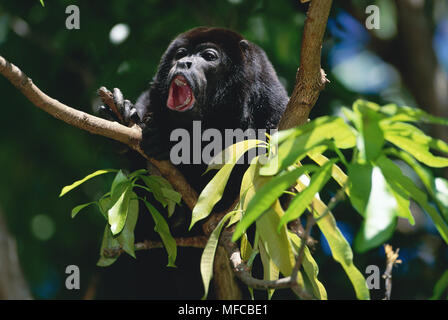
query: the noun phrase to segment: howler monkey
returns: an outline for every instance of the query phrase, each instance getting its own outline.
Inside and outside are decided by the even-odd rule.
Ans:
[[[157,73],[149,87],[138,99],[134,106],[122,97],[121,92],[116,89],[113,94],[121,109],[125,124],[137,123],[143,127],[142,149],[150,156],[163,159],[168,156],[170,147],[174,144],[170,141],[170,133],[177,128],[184,128],[191,132],[193,120],[201,121],[202,130],[213,128],[223,131],[225,129],[275,129],[288,101],[288,95],[280,82],[272,65],[261,48],[245,39],[238,33],[222,28],[199,27],[180,34],[171,42],[161,59]],[[202,175],[205,165],[189,165],[178,165],[181,172],[199,193],[211,177]],[[112,113],[103,106],[103,113]]]

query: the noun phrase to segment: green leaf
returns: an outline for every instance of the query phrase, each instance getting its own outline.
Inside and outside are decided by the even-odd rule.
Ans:
[[[294,197],[284,215],[281,219],[278,229],[285,225],[290,221],[294,220],[300,217],[301,215],[306,209],[310,204],[315,196],[325,185],[331,177],[332,166],[335,164],[336,160],[331,160],[323,166],[318,169],[312,176],[309,186],[304,190]]]
[[[323,300],[327,300],[327,293],[325,288],[321,282],[318,279],[319,268],[310,251],[306,245],[304,248],[304,253],[302,263],[302,265],[309,280],[310,280],[313,291],[314,296],[318,299]],[[301,239],[295,234],[291,232],[288,232],[288,235],[292,241],[292,242],[297,253],[300,251],[301,245]]]
[[[259,242],[260,256],[263,266],[263,279],[269,281],[271,281],[279,279],[279,271],[272,259],[269,256],[266,250],[263,245],[263,242],[260,240]],[[268,300],[272,300],[271,299],[275,291],[275,289],[269,289],[267,290],[268,296]]]
[[[168,201],[169,202],[173,202],[177,204],[180,204],[181,200],[181,194],[173,189],[163,188],[161,189],[163,195]]]
[[[286,226],[280,228],[279,232],[274,231],[277,227],[284,213],[280,205],[279,201],[276,201],[274,205],[265,212],[256,222],[256,227],[264,247],[270,257],[283,275],[287,276],[291,275],[295,263],[295,259],[293,250],[287,234]]]
[[[448,119],[437,117],[430,114],[420,109],[403,106],[398,106],[394,104],[390,104],[380,108],[380,112],[388,116],[387,121],[417,122],[429,123],[434,124],[444,125],[448,125]]]
[[[350,200],[353,206],[361,215],[365,217],[365,213],[368,203],[370,193],[372,185],[372,173],[373,167],[369,164],[364,164],[354,163],[349,165],[348,170],[349,174],[349,178]]]
[[[214,230],[211,234],[205,247],[201,257],[200,268],[202,278],[205,292],[201,300],[205,300],[207,298],[209,287],[210,282],[213,276],[213,267],[215,254],[218,243],[219,238],[221,231],[225,224],[228,220],[234,213],[228,213],[223,217]]]
[[[434,179],[435,191],[435,199],[438,201],[439,207],[443,213],[446,221],[447,220],[448,222],[448,180],[440,177],[438,177]]]
[[[117,200],[113,205],[108,211],[108,221],[111,227],[112,235],[116,235],[122,231],[125,224],[129,209],[129,205],[132,192],[131,184],[129,182],[126,187],[123,191]]]
[[[165,248],[168,254],[168,267],[176,267],[175,262],[177,255],[177,247],[176,242],[170,232],[169,227],[166,221],[158,210],[148,202],[145,199],[144,202],[152,216],[155,223],[155,231],[159,233]]]
[[[181,194],[174,190],[170,183],[164,178],[159,176],[152,175],[150,176],[142,176],[140,177],[151,191],[157,201],[161,203],[164,208],[166,207],[168,212],[169,218],[174,212],[176,204],[180,204],[181,200]]]
[[[107,169],[105,170],[99,170],[89,175],[82,179],[74,182],[73,184],[63,187],[59,196],[60,197],[64,196],[65,194],[74,189],[83,183],[90,179],[103,174],[113,172],[117,172],[117,170],[113,169]]]
[[[419,129],[407,123],[392,123],[384,122],[382,125],[386,140],[394,144],[398,147],[406,151],[415,157],[419,161],[431,167],[448,167],[448,158],[433,155],[430,151],[431,148],[446,153],[448,152],[448,145],[442,141],[438,140],[426,135]]]
[[[431,300],[439,300],[444,292],[448,287],[448,270],[444,272],[444,273],[441,277],[437,282],[434,288],[433,295],[430,299]]]
[[[357,299],[370,299],[369,289],[367,288],[366,281],[363,275],[356,267],[353,263],[353,253],[349,244],[342,234],[338,227],[337,227],[335,219],[332,213],[327,211],[326,205],[319,199],[315,198],[313,202],[313,207],[314,217],[320,230],[321,230],[329,245],[334,259],[340,263],[351,282],[355,290]],[[304,189],[304,186],[300,186],[300,191]]]
[[[265,146],[267,143],[261,140],[252,139],[240,141],[228,147],[213,158],[210,162],[206,171],[207,172],[214,169],[220,169],[226,164],[234,164],[240,159],[243,154],[252,149],[261,146]]]
[[[40,2],[43,8],[44,6],[45,8],[44,1],[43,0],[40,0]]]
[[[388,149],[387,152],[401,159],[407,163],[414,171],[419,177],[428,192],[434,201],[436,202],[437,206],[444,216],[446,221],[448,221],[448,181],[442,178],[435,178],[430,170],[424,167],[409,154],[406,152],[394,149]]]
[[[205,218],[210,214],[213,208],[217,202],[221,199],[228,180],[232,171],[234,167],[234,164],[225,164],[215,175],[212,180],[208,183],[201,193],[195,206],[192,212],[192,218],[189,230],[191,230],[196,222]]]
[[[384,135],[379,123],[379,121],[384,117],[380,117],[376,109],[377,105],[365,101],[359,100],[354,103],[353,108],[355,112],[359,114],[361,121],[358,122],[358,126],[359,134],[357,138],[357,148],[359,151],[360,160],[367,161],[375,160],[381,153],[384,143]]]
[[[135,253],[135,241],[134,230],[138,219],[139,207],[138,203],[137,196],[134,192],[131,192],[130,195],[131,200],[130,200],[128,212],[125,224],[122,230],[117,239],[121,246],[123,250],[134,258],[136,258]]]
[[[112,202],[110,196],[104,196],[98,200],[98,206],[100,210],[101,213],[106,220],[108,220],[108,211],[111,207],[113,203]]]
[[[371,182],[371,189],[368,194],[368,199],[366,207],[363,213],[364,219],[361,229],[355,240],[355,249],[360,252],[364,252],[382,244],[391,237],[395,228],[397,212],[397,203],[394,196],[391,193],[384,177],[378,167],[374,167],[372,171]]]
[[[386,157],[383,156],[378,159],[376,163],[380,168],[389,185],[401,190],[408,195],[419,204],[419,206],[427,212],[441,235],[445,242],[448,243],[448,226],[447,224],[436,209],[428,203],[427,195],[415,185],[413,181],[402,173],[399,167],[392,161]]]
[[[317,169],[317,167],[313,165],[305,165],[307,166],[302,166],[284,174],[275,177],[271,179],[264,177],[257,176],[253,177],[256,189],[256,193],[249,203],[241,221],[238,224],[233,235],[232,241],[235,241],[246,231],[249,226],[267,210],[271,207],[274,203],[283,193],[287,188],[294,184],[296,180],[306,172],[311,172]]]
[[[115,203],[115,202],[124,191],[131,183],[130,179],[121,171],[123,170],[119,170],[114,178],[114,179],[111,186],[111,197],[113,202]]]
[[[333,117],[321,117],[312,121],[289,132],[289,136],[279,139],[280,143],[278,151],[278,156],[269,161],[260,171],[260,175],[273,175],[285,169],[289,166],[298,162],[310,151],[327,143],[330,139],[334,140],[336,146],[343,149],[353,147],[356,141],[356,137],[353,129],[344,122],[341,118]]]
[[[240,159],[247,151],[255,146],[259,145],[263,141],[255,140],[245,140],[247,141],[242,141],[230,146],[224,151],[230,160],[225,163],[227,164],[219,165],[220,169],[202,191],[194,208],[192,214],[192,219],[189,229],[190,231],[196,222],[207,217],[211,212],[216,203],[221,199],[228,180],[233,169],[238,159]]]
[[[138,177],[136,178],[141,178],[142,176],[146,176],[147,172],[147,169],[141,169],[137,170],[129,174],[129,179],[132,179]]]
[[[246,234],[244,234],[241,241],[240,247],[241,257],[243,261],[247,262],[250,258],[252,254],[253,249],[250,243]]]
[[[118,240],[114,238],[111,232],[108,224],[107,223],[104,231],[103,238],[100,250],[100,258],[98,262],[97,261],[97,266],[104,267],[110,266],[112,264],[117,260],[118,256],[113,258],[106,257],[103,252],[108,249],[116,249],[120,247]]]
[[[332,170],[332,176],[333,178],[341,187],[346,185],[348,178],[344,171],[338,166],[339,165],[334,164]],[[329,162],[331,160],[326,157],[320,152],[310,152],[309,154],[308,152],[308,157],[315,162],[320,166],[322,166]],[[346,195],[350,195],[350,193],[349,188],[345,188]]]
[[[96,202],[90,202],[88,203],[79,205],[73,208],[71,213],[71,217],[74,218],[75,218],[75,217],[80,211],[86,207],[87,207],[93,204],[96,204]]]

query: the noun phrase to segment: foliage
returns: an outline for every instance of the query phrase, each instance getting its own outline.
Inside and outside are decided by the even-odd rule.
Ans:
[[[168,224],[162,214],[152,205],[148,201],[146,197],[139,197],[134,191],[135,188],[139,188],[153,194],[155,199],[161,203],[163,207],[167,208],[168,215],[172,214],[176,204],[179,204],[181,200],[180,194],[173,189],[167,180],[159,176],[147,175],[146,170],[138,170],[127,175],[121,170],[107,169],[109,170],[99,170],[72,184],[63,188],[61,192],[60,197],[79,186],[83,183],[99,175],[103,174],[117,172],[111,186],[110,191],[106,193],[96,201],[79,205],[72,209],[71,217],[73,218],[83,209],[92,204],[96,205],[103,217],[107,220],[100,251],[100,258],[97,265],[104,267],[109,266],[115,262],[119,254],[116,252],[121,249],[135,259],[134,231],[137,221],[139,213],[139,199],[145,204],[155,223],[155,231],[159,234],[168,254],[168,267],[175,267],[175,262],[177,254],[177,248],[176,243],[170,232]],[[145,185],[139,184],[142,181]]]
[[[198,1],[193,5],[185,1],[128,1],[120,0],[79,2],[82,20],[80,30],[67,30],[64,25],[65,7],[74,3],[68,0],[46,3],[44,9],[39,1],[3,1],[0,5],[0,43],[2,54],[24,70],[38,86],[55,98],[91,114],[95,91],[101,86],[118,87],[134,102],[155,73],[161,55],[172,38],[181,32],[200,25],[223,26],[236,30],[265,50],[290,94],[299,62],[300,39],[305,17],[304,7],[296,0],[278,1],[251,0],[237,1]],[[129,168],[122,155],[111,151],[110,142],[101,137],[88,134],[61,123],[31,105],[7,81],[1,80],[0,93],[9,106],[0,121],[3,131],[1,164],[4,169],[4,178],[0,188],[0,209],[6,216],[9,229],[16,239],[22,268],[35,298],[81,299],[85,290],[66,290],[63,279],[65,267],[74,262],[82,267],[83,280],[92,278],[97,271],[93,262],[96,258],[94,250],[87,250],[99,241],[97,230],[105,223],[101,215],[87,215],[69,224],[69,216],[60,213],[86,199],[97,198],[96,192],[111,187],[108,175],[100,176],[61,202],[55,199],[61,185],[85,175],[90,168]],[[359,61],[357,53],[371,52],[364,25],[338,18],[350,16],[343,10],[346,2],[334,2],[322,55],[322,66],[331,81],[319,98],[319,105],[313,109],[312,117],[340,112],[338,106],[350,104],[361,95],[382,105],[391,102],[415,106],[412,95],[418,94],[404,87],[412,70],[398,77],[404,81],[392,83],[379,74],[376,60],[374,65],[349,65],[349,74],[341,78],[335,67],[335,62],[345,63]],[[190,255],[176,258],[179,265],[182,258],[186,262],[176,272],[160,270],[159,264],[165,263],[166,257],[155,252],[140,257],[152,261],[145,265],[144,278],[136,272],[141,264],[116,264],[104,274],[96,294],[96,298],[175,297],[180,298],[200,296],[200,274]],[[409,232],[402,229],[394,233],[393,243],[401,248],[400,256],[406,262],[394,271],[394,295],[403,299],[413,299],[431,295],[434,284],[447,267],[446,247],[438,241],[429,243],[431,253],[427,250],[428,238],[433,239],[433,228],[424,219],[419,222],[416,214],[416,226]],[[429,196],[431,203],[446,216],[447,194],[442,171],[428,168],[401,150],[393,149],[400,153],[400,158],[389,154],[400,167],[405,167],[401,159],[416,172]],[[331,297],[352,298],[350,286],[327,253],[325,241],[320,241],[313,255],[319,263],[321,279]],[[336,211],[339,227],[349,242],[353,231],[358,229],[360,219],[345,202]],[[39,239],[30,227],[37,214],[46,216],[53,222],[55,233],[46,240]],[[384,261],[382,249],[374,249],[356,256],[356,264],[360,270],[371,264],[381,265]],[[108,37],[112,27],[118,23],[126,23],[130,28],[130,36],[120,45],[111,44]],[[393,6],[392,2],[377,0],[382,12],[381,32],[396,24],[396,19],[384,5]],[[381,90],[363,92],[340,81],[352,74],[358,83],[367,84],[374,82],[381,85]],[[124,268],[133,268],[132,276],[141,283],[142,290],[128,286],[128,279],[108,284],[107,278],[122,279]],[[446,13],[436,1],[426,3],[429,11],[445,22]],[[262,249],[254,239],[254,252],[247,250],[249,261],[254,261],[254,254],[263,258]],[[362,12],[372,1],[351,1]],[[391,41],[390,51],[400,52],[398,45],[401,41]],[[433,256],[435,264],[421,258],[423,252]],[[177,281],[177,291],[161,285]],[[331,180],[322,195],[329,195],[334,184]],[[340,167],[333,167],[333,178],[343,180],[344,175],[335,176]],[[371,290],[372,297],[383,296],[382,290]],[[308,154],[313,160],[323,162],[323,157]],[[266,274],[275,274],[275,268],[264,268]],[[277,292],[278,297],[292,297],[286,292]],[[439,47],[446,43],[446,38],[440,37]],[[418,186],[419,181],[406,172]],[[20,119],[20,131],[17,126],[15,119]],[[82,210],[95,210],[93,205]],[[433,201],[434,196],[443,206]],[[421,108],[431,107],[422,103]]]
[[[256,157],[243,177],[239,202],[232,213],[231,223],[238,222],[233,235],[233,241],[241,240],[241,251],[248,257],[248,248],[258,248],[249,251],[261,254],[266,279],[277,279],[280,273],[284,276],[290,276],[301,240],[286,228],[288,222],[299,219],[307,208],[312,214],[320,230],[328,241],[334,259],[340,263],[350,280],[359,299],[369,299],[369,294],[364,277],[353,263],[353,251],[337,225],[334,216],[318,195],[325,191],[328,181],[333,178],[349,198],[352,205],[364,219],[355,241],[355,250],[362,252],[381,245],[393,235],[398,217],[407,219],[410,224],[414,224],[414,218],[410,209],[411,200],[417,203],[430,217],[443,240],[448,244],[448,231],[447,208],[434,188],[438,179],[430,175],[426,167],[448,167],[448,157],[434,155],[432,151],[448,153],[448,145],[423,133],[415,124],[422,122],[448,125],[448,120],[434,117],[421,110],[393,105],[380,106],[371,102],[357,100],[351,109],[343,108],[348,123],[339,117],[329,116],[320,117],[302,126],[277,133],[271,140],[270,152],[279,151],[266,164],[260,165]],[[210,214],[213,206],[222,196],[222,192],[230,174],[231,164],[225,164],[203,191],[193,212],[192,225]],[[317,278],[317,266],[308,250],[303,265],[305,272],[299,273],[298,282],[306,287],[307,282],[313,284],[310,289],[316,298],[326,298],[326,291]],[[422,180],[426,190],[419,189],[410,178],[403,174],[397,160],[407,162]],[[296,191],[289,206],[284,212],[279,199],[292,186]],[[234,159],[239,159],[244,153],[257,145],[248,143],[242,148],[238,148]],[[248,242],[249,236],[248,229],[255,224],[256,234],[252,244]],[[212,261],[213,250],[205,250],[205,261]],[[210,247],[216,247],[216,234],[210,240]],[[300,164],[310,160],[319,166]],[[345,154],[351,154],[351,159],[348,163]],[[312,272],[306,268],[307,263],[312,266]],[[207,292],[209,279],[204,284]],[[323,153],[332,154],[329,159]],[[345,172],[337,163],[345,167]]]

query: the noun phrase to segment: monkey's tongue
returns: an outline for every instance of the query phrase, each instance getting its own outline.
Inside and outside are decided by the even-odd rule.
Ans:
[[[178,76],[173,79],[170,85],[168,97],[167,102],[167,108],[177,111],[185,111],[191,108],[194,101],[194,96],[192,91],[186,80],[183,76]]]

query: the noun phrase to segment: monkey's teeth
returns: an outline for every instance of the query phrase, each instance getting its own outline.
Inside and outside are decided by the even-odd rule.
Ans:
[[[188,96],[188,97],[183,104],[176,107],[176,109],[180,109],[188,105],[191,101],[191,96]]]
[[[175,81],[174,79],[176,85],[179,86],[185,86],[186,84],[186,83],[176,78]]]

